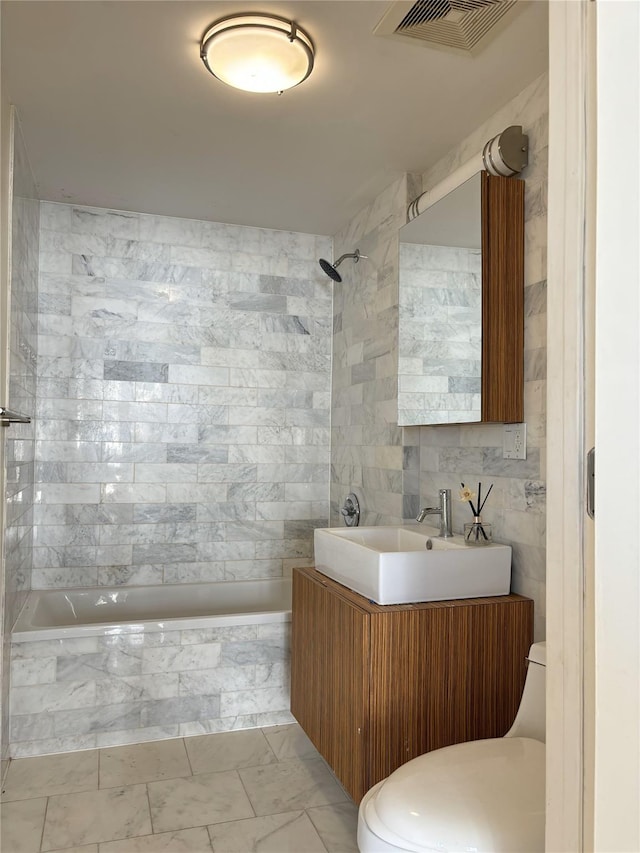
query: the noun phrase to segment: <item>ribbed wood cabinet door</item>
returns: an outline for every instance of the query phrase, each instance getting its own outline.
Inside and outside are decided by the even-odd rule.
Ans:
[[[395,609],[371,614],[371,693],[369,727],[369,785],[372,786],[405,762],[428,751],[464,741],[503,736],[513,721],[518,707],[526,671],[524,661],[533,637],[533,601],[505,596],[503,599],[462,601],[403,612]]]
[[[292,656],[291,711],[353,799],[358,803],[368,788],[366,739],[369,693],[369,615],[363,610],[318,582],[296,571],[293,578]]]

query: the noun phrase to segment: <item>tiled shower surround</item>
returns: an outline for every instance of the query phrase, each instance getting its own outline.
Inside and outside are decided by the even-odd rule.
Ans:
[[[332,288],[316,261],[332,250],[329,238],[205,222],[43,203],[41,215],[36,539],[33,588],[224,581],[278,576],[312,559],[312,530],[328,521],[331,328]]]
[[[293,720],[289,712],[289,622],[200,629],[14,643],[12,653],[11,755],[19,757],[284,723]]]
[[[316,261],[331,251],[329,238],[46,203],[41,204],[36,500],[33,588],[200,582],[277,577],[312,560],[312,531],[328,518],[331,290]],[[15,643],[12,656],[11,751],[14,757],[289,722],[289,637],[287,623]]]

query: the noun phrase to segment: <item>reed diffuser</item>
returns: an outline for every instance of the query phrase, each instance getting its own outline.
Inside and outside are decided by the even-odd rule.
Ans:
[[[476,496],[470,488],[461,483],[460,500],[469,504],[473,515],[473,521],[464,524],[464,534],[465,544],[472,545],[483,545],[490,544],[492,540],[492,531],[491,524],[482,522],[481,513],[493,487],[492,483],[482,499],[482,483],[478,482],[477,498],[476,503],[473,502]]]

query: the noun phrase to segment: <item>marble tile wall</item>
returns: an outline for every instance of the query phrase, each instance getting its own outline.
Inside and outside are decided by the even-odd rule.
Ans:
[[[529,136],[530,164],[521,174],[525,181],[525,358],[524,412],[527,429],[527,460],[505,460],[502,453],[503,429],[501,425],[420,427],[421,499],[425,505],[437,502],[437,489],[447,487],[458,490],[461,478],[476,490],[478,481],[486,488],[493,482],[494,488],[483,512],[483,518],[494,525],[494,539],[513,545],[512,590],[535,599],[535,639],[545,638],[545,561],[546,507],[545,460],[546,435],[546,266],[548,102],[548,78],[546,73],[495,114],[423,176],[423,189],[428,189],[480,151],[487,140],[511,124],[521,124]],[[463,523],[470,520],[470,509],[454,500],[453,529],[461,532]]]
[[[341,268],[344,283],[335,285],[332,406],[331,524],[341,524],[339,509],[347,493],[354,490],[360,499],[363,524],[395,523],[415,517],[419,506],[436,504],[438,488],[459,489],[460,480],[495,485],[483,516],[494,525],[494,537],[513,546],[513,590],[533,598],[536,605],[536,638],[545,636],[545,538],[546,234],[548,108],[548,75],[541,76],[490,118],[423,176],[410,175],[394,183],[334,237],[335,256],[358,249],[370,258],[350,267],[346,260]],[[527,460],[502,460],[502,425],[399,427],[397,406],[398,312],[398,228],[406,222],[406,204],[481,151],[486,141],[511,124],[522,124],[530,142],[530,164],[521,176],[526,179],[525,268],[525,417],[527,424]],[[470,509],[454,501],[454,530],[461,531]]]
[[[11,754],[13,758],[280,724],[294,721],[289,712],[289,623],[271,623],[201,629],[13,643],[11,670]]]
[[[312,529],[328,522],[331,329],[332,289],[316,260],[331,251],[328,237],[45,203],[41,208],[37,460],[38,503],[33,588],[220,581],[277,576],[312,559]]]
[[[9,393],[4,405],[30,416],[36,413],[37,326],[39,211],[36,188],[17,117],[14,126],[13,193],[11,232],[10,331],[9,344]],[[35,461],[35,427],[33,423],[28,425],[17,424],[7,428],[0,428],[0,440],[5,442],[6,485],[5,504],[6,519],[4,549],[4,601],[3,672],[8,673],[10,631],[31,585],[32,576]],[[3,758],[8,742],[8,678],[4,677],[2,688],[2,742]]]
[[[399,302],[398,421],[402,426],[428,423],[456,423],[481,420],[481,361],[482,323],[481,312],[482,290],[481,251],[474,248],[403,243],[399,246],[402,274]]]
[[[398,230],[405,221],[408,200],[418,194],[420,185],[412,176],[403,176],[360,212],[334,239],[335,256],[358,249],[368,257],[355,264],[345,260],[340,269],[344,282],[335,284],[332,386],[331,475],[331,524],[342,524],[339,511],[348,492],[355,492],[361,503],[361,524],[397,523],[417,512],[419,491],[418,430],[404,430],[398,426],[397,398],[398,378]]]

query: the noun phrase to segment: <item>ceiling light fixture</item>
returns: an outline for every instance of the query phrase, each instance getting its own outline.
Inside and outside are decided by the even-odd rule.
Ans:
[[[278,16],[263,14],[240,14],[225,17],[212,24],[205,33],[201,41],[200,56],[207,70],[217,78],[231,86],[251,92],[266,93],[280,93],[303,82],[312,71],[314,62],[314,47],[309,35],[294,22]]]

